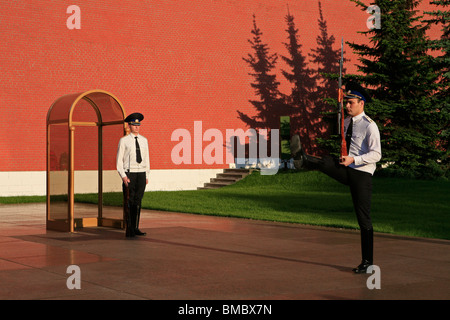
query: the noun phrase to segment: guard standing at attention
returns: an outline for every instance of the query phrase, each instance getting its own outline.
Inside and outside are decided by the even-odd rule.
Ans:
[[[371,101],[366,91],[357,83],[349,82],[345,89],[345,106],[348,116],[344,122],[347,151],[348,156],[344,156],[338,161],[329,156],[321,158],[306,154],[301,145],[299,135],[294,135],[291,140],[291,152],[294,158],[294,165],[298,168],[316,169],[328,175],[339,182],[349,186],[355,211],[360,229],[362,261],[353,271],[357,273],[366,273],[369,266],[373,264],[373,229],[371,217],[372,177],[376,168],[376,164],[381,158],[381,146],[379,130],[375,122],[366,115],[364,111],[365,104]]]
[[[139,134],[141,123],[144,117],[141,113],[132,113],[123,121],[129,125],[130,133],[120,139],[117,154],[116,164],[118,172],[123,182],[123,191],[125,195],[128,191],[128,214],[126,218],[126,237],[133,237],[136,235],[147,235],[139,230],[139,225],[141,204],[145,189],[149,179],[150,167],[148,140],[143,136]]]

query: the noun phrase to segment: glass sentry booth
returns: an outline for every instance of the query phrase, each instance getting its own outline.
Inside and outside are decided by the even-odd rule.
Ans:
[[[110,93],[102,90],[92,90],[86,92],[66,95],[59,98],[51,105],[47,115],[47,191],[46,224],[47,230],[73,232],[77,229],[92,226],[100,226],[118,228],[125,228],[123,210],[108,209],[106,213],[103,207],[103,193],[121,186],[121,180],[116,170],[116,156],[119,139],[126,133],[126,127],[124,123],[125,111],[118,99]],[[75,200],[76,194],[86,193],[96,205],[78,205]]]

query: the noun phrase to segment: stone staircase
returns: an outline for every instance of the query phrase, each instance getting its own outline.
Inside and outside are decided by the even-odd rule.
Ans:
[[[211,178],[209,183],[205,183],[203,187],[198,187],[197,190],[212,189],[216,189],[233,184],[251,174],[255,169],[224,169],[222,173],[218,173],[215,178]]]

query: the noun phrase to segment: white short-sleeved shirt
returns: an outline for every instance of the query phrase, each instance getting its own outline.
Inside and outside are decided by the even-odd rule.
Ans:
[[[379,130],[375,122],[371,119],[363,112],[353,118],[353,128],[351,142],[348,155],[354,158],[354,163],[350,164],[349,167],[373,174],[376,168],[376,164],[381,158],[381,143]],[[347,117],[344,122],[345,131],[346,133],[351,119],[351,117]]]
[[[117,170],[122,179],[126,176],[125,172],[145,172],[147,180],[149,178],[150,168],[149,150],[148,145],[148,140],[144,136],[140,135],[135,136],[135,135],[130,133],[120,139],[117,153],[116,164]],[[137,137],[141,153],[142,160],[140,164],[136,162],[136,150],[135,137]]]

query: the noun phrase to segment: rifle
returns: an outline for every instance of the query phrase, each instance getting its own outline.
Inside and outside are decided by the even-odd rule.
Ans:
[[[344,131],[344,105],[343,100],[344,96],[344,92],[342,88],[342,80],[343,58],[343,51],[344,41],[342,37],[341,44],[341,56],[339,65],[340,71],[339,70],[338,91],[338,100],[339,104],[338,121],[338,126],[341,138],[341,147],[340,154],[341,158],[348,155],[347,150],[347,146]]]

